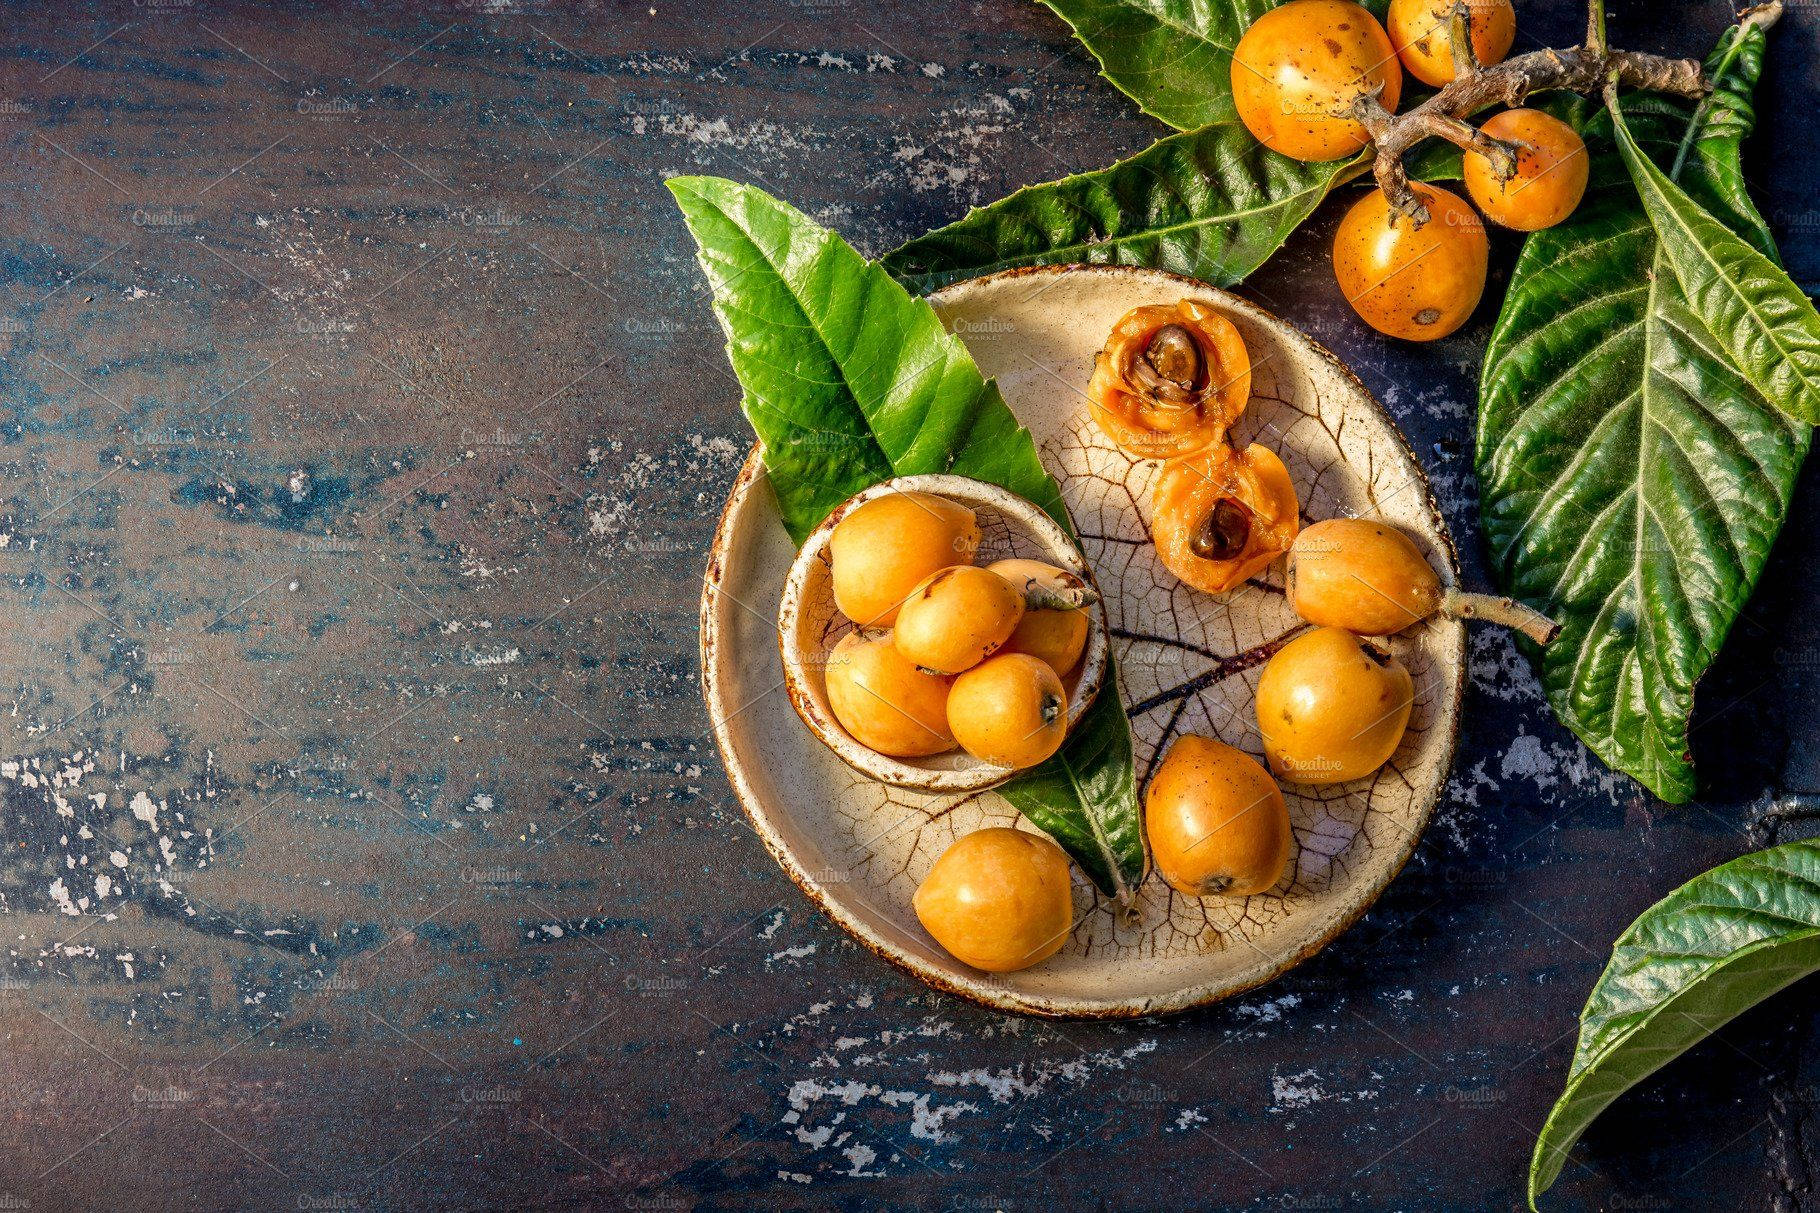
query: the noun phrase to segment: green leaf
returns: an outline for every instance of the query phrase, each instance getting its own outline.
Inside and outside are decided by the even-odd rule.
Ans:
[[[1579,1040],[1565,1087],[1539,1135],[1531,1163],[1529,1194],[1531,1208],[1557,1178],[1569,1151],[1588,1125],[1618,1096],[1752,1006],[1820,968],[1820,840],[1792,842],[1736,859],[1695,878],[1647,910],[1615,942],[1612,958],[1582,1012]]]
[[[1059,487],[1040,462],[1034,443],[960,341],[944,330],[930,305],[915,298],[836,235],[759,189],[718,178],[681,176],[668,181],[694,237],[744,397],[741,405],[757,433],[786,527],[799,544],[841,500],[894,475],[947,472],[995,483],[1038,503],[1073,533]],[[1004,795],[1059,841],[1108,896],[1123,897],[1141,876],[1144,860],[1133,773],[1132,745],[1113,671],[1108,670],[1106,688],[1056,757],[1007,784]]]
[[[1726,228],[1643,154],[1634,141],[1619,109],[1612,107],[1617,142],[1664,253],[1686,297],[1710,333],[1718,337],[1730,361],[1760,395],[1790,415],[1811,425],[1820,422],[1820,314],[1777,263]]]
[[[1117,680],[1110,668],[1101,694],[1087,710],[1065,747],[1055,756],[1000,789],[1007,800],[1035,824],[1056,838],[1101,890],[1125,900],[1143,878],[1144,850],[1138,814],[1129,721],[1116,690]]]
[[[1809,436],[1731,365],[1724,342],[1715,337],[1682,289],[1618,155],[1609,148],[1609,117],[1600,112],[1588,123],[1594,180],[1570,221],[1527,238],[1483,364],[1476,452],[1483,532],[1505,590],[1563,622],[1562,634],[1536,656],[1544,689],[1557,716],[1608,764],[1632,775],[1666,801],[1686,801],[1696,789],[1687,736],[1695,683],[1711,663],[1756,580],[1784,518]],[[1751,122],[1749,94],[1761,66],[1763,31],[1750,25],[1728,31],[1711,61],[1718,80],[1683,168],[1683,186],[1762,250],[1772,247],[1769,233],[1746,198],[1739,166],[1739,145]],[[1632,106],[1639,145],[1670,161],[1690,129],[1687,107],[1659,96]]]
[[[1144,151],[1104,169],[1024,188],[947,226],[913,240],[887,255],[882,263],[895,276],[924,292],[966,278],[1019,266],[1077,263],[1138,265],[1171,270],[1223,286],[1238,282],[1263,263],[1316,208],[1334,184],[1362,172],[1364,157],[1307,165],[1263,148],[1236,120],[1165,138]]]
[[[1182,131],[1210,124],[1236,122],[1230,83],[1232,49],[1252,22],[1276,5],[1276,0],[1041,0],[1073,28],[1074,33],[1100,63],[1104,77],[1151,115]]]
[[[1065,21],[1100,64],[1103,76],[1147,113],[1180,130],[1237,121],[1230,85],[1231,56],[1244,31],[1263,13],[1278,6],[1281,0],[1040,0]],[[1382,20],[1389,0],[1364,0],[1364,6]]]
[[[895,475],[950,472],[992,481],[1037,502],[1066,526],[1058,486],[1042,467],[1034,445],[958,339],[945,332],[930,306],[915,299],[833,233],[756,188],[711,177],[676,177],[668,183],[698,244],[698,259],[713,289],[716,312],[728,337],[728,354],[744,391],[743,408],[759,437],[786,527],[799,544],[833,507],[861,489]]]
[[[1405,159],[1406,174],[1413,180],[1432,182],[1463,179],[1463,152],[1458,146],[1441,139],[1430,139],[1411,152]]]
[[[1044,0],[1073,23],[1104,62],[1137,62],[1141,55],[1114,55],[1129,38],[1155,49],[1165,36],[1175,40],[1162,60],[1175,69],[1213,53],[1219,63],[1213,77],[1191,79],[1199,96],[1218,96],[1220,104],[1202,111],[1173,110],[1179,125],[1193,120],[1196,128],[1159,140],[1144,151],[1105,168],[1029,186],[902,246],[882,259],[888,271],[922,293],[967,278],[1019,267],[1075,263],[1134,265],[1171,270],[1223,287],[1240,282],[1267,260],[1335,187],[1365,174],[1371,161],[1367,153],[1345,160],[1306,164],[1265,149],[1240,123],[1231,107],[1226,63],[1238,34],[1273,2],[1211,7],[1169,3],[1112,3],[1102,0]],[[1461,150],[1443,140],[1430,140],[1409,156],[1409,176],[1422,181],[1457,179],[1461,174]]]

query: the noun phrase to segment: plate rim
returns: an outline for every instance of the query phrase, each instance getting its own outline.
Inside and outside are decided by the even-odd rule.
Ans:
[[[1324,949],[1365,915],[1408,863],[1433,818],[1457,756],[1467,671],[1467,628],[1454,620],[1452,697],[1456,707],[1445,730],[1442,773],[1420,802],[1418,819],[1393,862],[1319,935],[1257,976],[1240,981],[1202,982],[1153,997],[1034,997],[984,981],[965,983],[883,938],[820,887],[773,828],[764,805],[733,754],[726,725],[726,705],[717,676],[722,640],[715,612],[725,576],[734,510],[766,477],[760,443],[754,442],[723,504],[712,541],[698,612],[700,675],[712,732],[726,778],[752,829],[791,881],[825,914],[866,949],[930,987],[992,1010],[1062,1020],[1125,1020],[1179,1012],[1224,1001],[1274,981]],[[1457,550],[1428,474],[1396,419],[1345,363],[1310,334],[1250,300],[1187,275],[1141,266],[1070,264],[1016,267],[952,283],[924,298],[934,304],[963,290],[1018,277],[1073,274],[1163,281],[1214,295],[1221,305],[1247,311],[1295,332],[1332,369],[1349,382],[1382,420],[1419,477],[1423,501],[1438,535],[1448,584],[1457,584],[1460,574]]]

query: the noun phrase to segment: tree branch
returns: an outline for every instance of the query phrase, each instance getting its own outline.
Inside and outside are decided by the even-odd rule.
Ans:
[[[1493,105],[1520,106],[1535,92],[1562,90],[1597,95],[1614,74],[1620,86],[1690,98],[1704,98],[1712,89],[1698,61],[1606,48],[1602,0],[1589,0],[1587,45],[1564,49],[1546,49],[1521,55],[1490,66],[1478,66],[1471,45],[1465,0],[1452,11],[1452,31],[1456,78],[1424,103],[1400,115],[1387,112],[1376,95],[1358,97],[1346,114],[1365,125],[1375,149],[1374,176],[1394,208],[1424,224],[1429,218],[1426,208],[1411,188],[1402,160],[1408,151],[1426,138],[1439,137],[1488,158],[1499,176],[1507,179],[1516,169],[1516,148],[1487,136],[1465,119]],[[1750,13],[1760,25],[1773,22],[1781,4],[1774,2]]]

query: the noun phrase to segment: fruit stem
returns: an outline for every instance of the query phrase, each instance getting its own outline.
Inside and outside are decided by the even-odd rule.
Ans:
[[[1471,37],[1469,12],[1466,0],[1456,0],[1450,14],[1450,47],[1455,79],[1460,79],[1476,73],[1480,68],[1475,47]]]
[[[1070,577],[1061,585],[1043,585],[1033,578],[1026,579],[1021,588],[1026,610],[1079,610],[1099,603],[1101,596],[1097,590],[1083,581]]]
[[[1588,22],[1586,40],[1586,47],[1602,55],[1608,52],[1606,25],[1606,15],[1603,0],[1588,0]]]
[[[1547,646],[1559,632],[1561,625],[1542,613],[1510,597],[1467,592],[1451,588],[1444,591],[1440,607],[1441,614],[1462,619],[1483,619],[1521,631],[1538,645]]]

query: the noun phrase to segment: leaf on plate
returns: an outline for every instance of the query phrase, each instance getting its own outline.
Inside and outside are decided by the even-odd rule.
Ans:
[[[891,476],[947,472],[995,483],[1039,504],[1073,533],[1058,484],[1041,465],[1034,443],[958,339],[945,331],[930,304],[914,297],[834,233],[757,188],[717,178],[681,177],[667,181],[692,231],[744,397],[741,405],[758,435],[786,528],[799,544],[836,504]],[[1108,896],[1124,897],[1142,874],[1144,859],[1133,772],[1132,744],[1110,667],[1102,694],[1056,756],[1005,785],[1006,798],[1057,839]]]
[[[1484,360],[1476,450],[1482,527],[1505,590],[1563,622],[1562,634],[1536,657],[1544,689],[1557,716],[1609,765],[1633,775],[1665,801],[1686,801],[1696,791],[1687,735],[1695,684],[1714,657],[1754,584],[1784,518],[1810,436],[1739,373],[1682,288],[1618,154],[1609,147],[1609,116],[1598,110],[1587,127],[1594,179],[1578,212],[1565,223],[1527,238]],[[1748,201],[1739,167],[1740,142],[1753,121],[1749,95],[1761,66],[1763,31],[1749,24],[1728,31],[1709,63],[1717,78],[1681,174],[1681,186],[1765,253],[1773,248],[1768,230]],[[1638,145],[1661,160],[1672,161],[1690,127],[1687,107],[1654,96],[1630,106]]]
[[[1666,259],[1679,282],[1681,290],[1710,333],[1718,337],[1731,364],[1763,398],[1810,426],[1820,421],[1820,313],[1776,262],[1726,228],[1639,150],[1619,110],[1612,111],[1618,147],[1640,195]]]
[[[1334,185],[1363,171],[1364,157],[1307,165],[1264,148],[1233,118],[1196,130],[1166,138],[1134,156],[1103,169],[1027,187],[893,250],[881,262],[895,276],[922,293],[967,278],[1015,267],[1075,263],[1136,265],[1175,271],[1222,287],[1239,282],[1265,261],[1316,208]]]
[[[1615,942],[1612,958],[1582,1012],[1578,1044],[1564,1090],[1547,1119],[1532,1156],[1529,1189],[1531,1207],[1558,1177],[1569,1151],[1587,1126],[1618,1096],[1753,1005],[1820,968],[1820,841],[1806,839],[1747,855],[1698,876],[1647,910]]]

